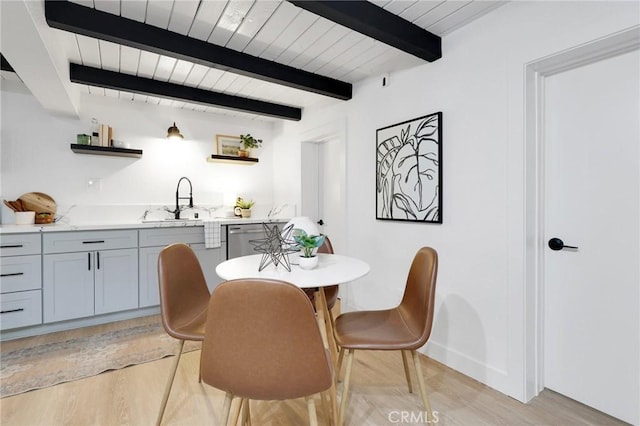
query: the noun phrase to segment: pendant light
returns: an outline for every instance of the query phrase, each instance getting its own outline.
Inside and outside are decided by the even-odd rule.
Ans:
[[[173,140],[184,139],[183,135],[182,135],[177,127],[175,121],[172,126],[168,128],[167,138],[171,140]]]

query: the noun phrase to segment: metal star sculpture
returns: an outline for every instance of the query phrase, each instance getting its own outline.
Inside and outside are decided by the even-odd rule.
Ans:
[[[293,228],[293,224],[285,227],[281,232],[277,225],[270,226],[263,222],[266,238],[260,239],[250,240],[249,243],[254,246],[254,251],[263,254],[259,267],[260,272],[273,263],[277,268],[281,263],[285,269],[290,272],[291,268],[289,260],[289,254],[299,250],[296,242],[290,238]]]

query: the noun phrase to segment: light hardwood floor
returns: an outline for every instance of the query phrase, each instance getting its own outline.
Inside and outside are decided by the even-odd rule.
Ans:
[[[16,425],[153,425],[155,420],[172,359],[164,359],[105,373],[89,378],[34,391],[0,400],[0,422],[3,426]],[[438,425],[610,425],[625,424],[551,391],[546,391],[528,404],[522,404],[424,356],[422,361],[433,410],[437,411]],[[353,368],[352,386],[346,419],[346,425],[373,425],[426,424],[417,421],[423,414],[419,394],[408,394],[400,354],[395,352],[363,352],[357,352]],[[163,420],[163,425],[218,425],[223,405],[224,393],[197,381],[200,350],[185,354],[182,358]],[[306,405],[304,399],[282,402],[252,401],[251,409],[253,425],[308,425]],[[320,424],[329,424],[318,399],[317,410]],[[403,411],[405,416],[405,422],[401,422]]]

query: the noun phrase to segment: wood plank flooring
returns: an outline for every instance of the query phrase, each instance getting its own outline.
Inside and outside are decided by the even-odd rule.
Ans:
[[[172,359],[165,359],[105,373],[89,378],[34,391],[0,400],[0,422],[3,426],[14,425],[153,425],[155,420]],[[449,425],[622,425],[623,423],[551,391],[546,391],[528,404],[523,404],[445,366],[424,356],[422,362],[432,407],[437,412],[438,424]],[[354,426],[369,425],[426,424],[426,418],[421,422],[422,408],[418,393],[408,394],[400,353],[391,352],[362,352],[356,352],[346,424]],[[183,354],[163,421],[163,425],[219,425],[224,396],[221,392],[197,381],[200,350]],[[253,426],[300,425],[308,424],[307,410],[304,399],[280,402],[252,401],[251,409]],[[316,404],[320,424],[329,424],[319,399]]]

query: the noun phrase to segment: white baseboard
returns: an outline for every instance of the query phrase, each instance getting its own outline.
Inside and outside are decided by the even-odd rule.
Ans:
[[[509,377],[507,372],[498,368],[494,367],[460,352],[445,346],[430,339],[425,347],[418,350],[431,358],[498,391],[510,396],[509,391]]]
[[[510,379],[507,372],[498,368],[494,367],[474,358],[446,346],[433,340],[429,340],[427,344],[418,351],[437,361],[498,391],[517,399],[517,396],[511,395],[509,383]],[[343,299],[341,312],[357,311],[366,309],[356,305],[348,303],[348,301]]]

